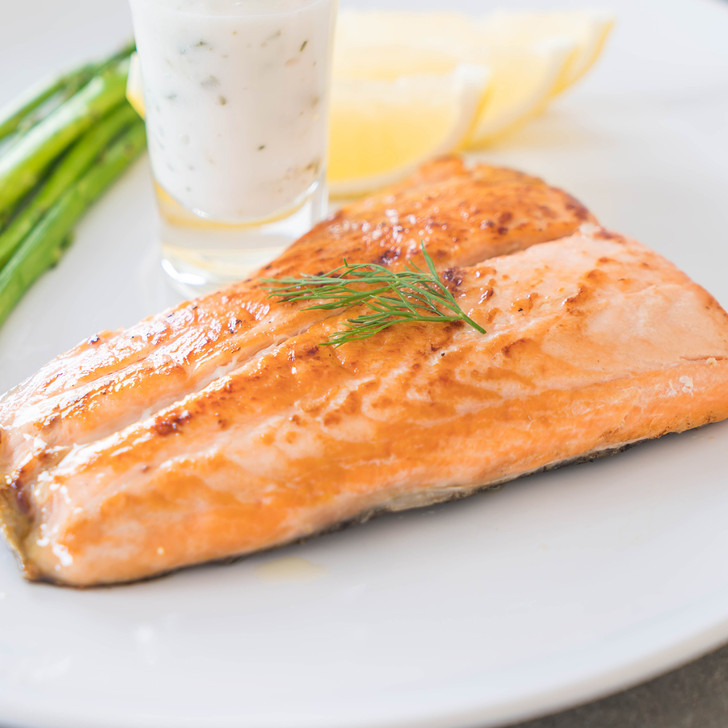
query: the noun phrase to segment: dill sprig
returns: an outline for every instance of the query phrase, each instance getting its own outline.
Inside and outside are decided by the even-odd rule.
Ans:
[[[340,346],[351,341],[366,339],[395,324],[406,322],[444,322],[462,321],[481,333],[485,333],[484,329],[464,313],[437,273],[433,262],[422,243],[421,247],[428,271],[423,270],[410,260],[404,270],[396,272],[376,263],[352,264],[346,262],[325,274],[262,280],[269,295],[287,301],[321,301],[302,310],[324,310],[347,309],[361,304],[370,310],[347,320],[345,328],[334,333],[324,345]]]

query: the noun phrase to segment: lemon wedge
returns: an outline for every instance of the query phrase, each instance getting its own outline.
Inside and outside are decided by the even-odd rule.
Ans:
[[[483,17],[479,23],[478,32],[487,43],[501,43],[505,40],[511,45],[523,46],[536,43],[547,38],[560,38],[567,39],[575,45],[554,89],[554,93],[560,93],[577,81],[592,67],[602,52],[608,36],[614,25],[614,18],[609,13],[593,10],[576,10],[557,12],[496,12]]]
[[[554,94],[557,84],[565,78],[566,69],[573,59],[578,43],[563,30],[553,29],[539,35],[529,16],[524,15],[525,30],[520,31],[520,20],[513,13],[500,13],[491,24],[486,19],[478,20],[458,13],[440,12],[428,13],[350,10],[340,12],[334,57],[334,75],[343,78],[396,78],[399,73],[432,72],[443,73],[462,63],[485,65],[491,69],[491,80],[482,104],[480,116],[471,133],[466,146],[483,146],[517,127],[545,107]]]
[[[459,65],[449,73],[400,76],[393,80],[352,78],[348,79],[334,78],[332,90],[329,159],[329,186],[333,196],[354,196],[391,183],[412,171],[425,160],[460,148],[469,134],[477,118],[489,77],[488,70],[481,66]]]
[[[127,80],[126,93],[126,97],[132,107],[143,119],[145,115],[145,110],[141,72],[141,68],[138,55],[134,52],[131,56]]]
[[[351,43],[345,46],[338,35],[334,57],[333,72],[334,79],[354,79],[392,81],[403,76],[451,73],[462,61],[460,55],[448,49],[420,47],[416,45],[405,45],[394,42],[389,43],[381,42],[374,44]]]
[[[341,9],[338,14],[333,64],[335,75],[341,70],[346,71],[346,61],[349,53],[359,48],[399,47],[408,53],[417,48],[429,51],[442,51],[459,58],[468,54],[477,36],[474,32],[475,18],[460,13],[439,11],[427,12]],[[370,55],[368,62],[376,68],[376,57]]]
[[[545,109],[574,53],[576,43],[565,37],[555,37],[522,44],[507,44],[493,43],[480,49],[477,55],[492,69],[492,83],[484,106],[466,144],[470,148],[482,147],[513,131]]]
[[[491,69],[491,81],[482,102],[480,115],[466,143],[467,148],[480,148],[502,137],[545,110],[552,98],[573,83],[591,67],[600,53],[612,24],[611,16],[588,10],[561,12],[499,12],[486,15],[478,19],[451,12],[419,13],[415,12],[343,10],[339,16],[334,57],[334,74],[337,78],[394,79],[400,74],[427,73],[445,73],[460,64],[485,65]]]

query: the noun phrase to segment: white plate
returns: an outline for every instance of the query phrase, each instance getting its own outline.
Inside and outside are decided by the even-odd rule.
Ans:
[[[522,480],[498,492],[421,512],[389,517],[296,547],[222,567],[202,568],[132,587],[80,592],[23,583],[7,550],[0,551],[0,722],[36,728],[150,728],[426,726],[495,725],[587,700],[674,666],[728,638],[728,423],[638,447],[617,457]],[[486,157],[542,175],[578,195],[605,223],[662,251],[728,305],[728,43],[728,7],[705,0],[618,2],[619,26],[599,68],[542,118]],[[151,242],[152,199],[146,162],[142,161],[84,221],[74,246],[55,271],[43,277],[0,332],[0,390],[13,385],[57,353],[99,329],[126,325],[170,302]],[[123,38],[129,22],[122,0],[29,0],[4,4],[0,35],[0,101],[55,67],[102,52]],[[277,570],[264,566],[284,556],[306,559],[310,567]]]

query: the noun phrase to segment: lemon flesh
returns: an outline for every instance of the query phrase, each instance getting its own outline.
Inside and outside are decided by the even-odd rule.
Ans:
[[[328,176],[331,193],[336,196],[352,196],[392,183],[417,167],[422,161],[460,148],[469,134],[477,118],[489,75],[485,67],[463,65],[446,74],[427,74],[402,76],[394,80],[334,79],[332,99]]]

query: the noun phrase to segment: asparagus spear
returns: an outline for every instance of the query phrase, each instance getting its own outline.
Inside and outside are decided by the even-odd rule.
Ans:
[[[13,253],[43,216],[51,207],[89,168],[95,160],[121,130],[136,120],[138,116],[127,102],[125,100],[97,125],[83,135],[61,159],[51,172],[29,204],[20,211],[5,230],[0,230],[0,269],[5,265]]]
[[[0,323],[1,325],[28,288],[45,270],[58,262],[67,244],[71,230],[84,212],[120,175],[138,156],[145,147],[145,134],[143,122],[139,121],[134,122],[98,159],[96,164],[54,204],[47,214],[25,239],[19,248],[0,272]]]
[[[34,127],[0,158],[0,223],[10,217],[17,202],[37,184],[45,170],[63,151],[100,118],[124,98],[128,66],[128,60],[124,60],[95,77],[71,98]]]
[[[135,41],[130,41],[111,56],[97,64],[97,73],[99,73],[114,65],[129,58],[136,50],[136,46]]]
[[[132,43],[125,46],[108,58],[96,63],[90,63],[51,79],[40,82],[25,94],[0,109],[0,141],[14,133],[23,133],[41,120],[39,116],[47,103],[57,96],[60,103],[68,99],[93,78],[107,68],[130,56],[136,46]]]
[[[0,109],[0,139],[5,138],[20,128],[24,121],[30,118],[35,111],[56,95],[72,88],[74,92],[87,83],[93,76],[96,68],[94,64],[87,64],[73,71],[64,74],[48,82],[43,82],[33,88],[25,95]]]

